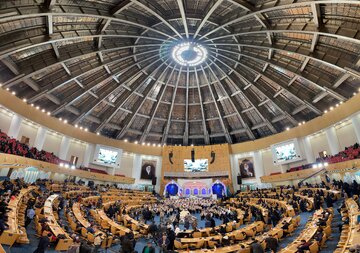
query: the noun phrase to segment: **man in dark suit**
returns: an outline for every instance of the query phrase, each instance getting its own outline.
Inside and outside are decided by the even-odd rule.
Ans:
[[[151,241],[148,241],[147,244],[148,245],[144,247],[142,253],[155,253],[155,249],[152,245]]]
[[[241,162],[240,167],[240,174],[242,178],[248,178],[255,177],[254,168],[253,164],[250,160],[246,159],[245,159]]]
[[[140,177],[141,179],[150,180],[154,177],[155,177],[155,169],[154,165],[149,163],[145,163],[142,167],[141,172],[141,177]]]
[[[50,241],[50,239],[52,236],[52,234],[50,233],[48,233],[47,236],[45,236],[41,237],[39,242],[38,245],[37,249],[33,252],[35,253],[45,253],[45,251],[49,245]]]

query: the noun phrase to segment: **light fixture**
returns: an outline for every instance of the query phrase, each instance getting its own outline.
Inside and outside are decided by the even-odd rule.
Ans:
[[[75,165],[73,165],[72,164],[71,169],[76,169]]]
[[[38,106],[36,106],[36,109],[39,110],[41,108]]]
[[[305,124],[305,121],[303,121],[302,124]]]
[[[85,128],[86,133],[88,130],[88,128]]]
[[[26,97],[25,99],[24,97],[23,102],[25,102],[26,104],[27,100]]]
[[[75,124],[75,128],[78,128],[78,126],[79,125]]]
[[[59,118],[60,121],[62,121],[62,118]]]
[[[312,168],[313,167],[314,168],[318,168],[318,165],[317,164],[313,164]]]
[[[9,91],[9,88],[6,88],[6,91]]]
[[[83,130],[83,128],[84,127],[80,126],[80,130]]]
[[[145,142],[142,142],[142,145],[145,145]]]
[[[40,110],[44,113],[46,112],[45,109]]]
[[[325,168],[326,167],[329,165],[328,162],[326,162],[323,164]]]
[[[138,144],[138,141],[135,141],[134,144]]]
[[[329,109],[331,111],[335,108],[331,106]]]
[[[62,167],[65,165],[62,163],[60,163],[59,166]]]
[[[32,102],[31,106],[34,107],[34,104]]]
[[[124,142],[128,142],[127,138],[126,140],[125,138]]]
[[[194,66],[198,65],[202,63],[207,59],[207,55],[208,53],[206,48],[201,45],[197,43],[191,42],[184,42],[175,46],[172,50],[172,58],[179,64],[185,66]]]
[[[67,124],[68,121],[66,120],[65,119],[63,123],[66,124]]]
[[[65,168],[69,169],[67,168],[69,168],[69,164],[65,164]]]
[[[324,111],[325,115],[328,111],[326,110]]]
[[[286,131],[289,131],[291,129],[288,127],[286,127]]]
[[[100,133],[98,132],[95,134],[100,135]]]
[[[340,105],[337,103],[336,106],[337,107]]]
[[[147,146],[150,146],[150,143],[147,143]]]
[[[47,111],[47,115],[50,115],[52,113],[48,112]]]

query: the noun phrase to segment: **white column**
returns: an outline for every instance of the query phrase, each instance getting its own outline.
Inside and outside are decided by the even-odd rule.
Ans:
[[[352,124],[356,135],[357,143],[360,143],[360,114],[356,114],[358,115],[354,115],[351,119]]]
[[[59,158],[63,160],[66,160],[67,158],[67,156],[70,144],[70,138],[66,136],[63,136],[61,141],[59,154]]]
[[[240,186],[237,183],[237,176],[239,175],[240,171],[238,167],[238,159],[237,155],[230,155],[230,161],[232,177],[232,182],[234,190],[234,192],[240,190]]]
[[[307,136],[302,139],[302,140],[304,148],[305,155],[307,162],[307,163],[311,163],[315,162],[315,158],[313,152],[312,146],[311,145],[310,138],[311,137]]]
[[[42,150],[44,144],[47,131],[44,127],[40,126],[39,128],[38,126],[36,137],[34,143],[34,147],[38,149],[38,150]]]
[[[135,154],[133,159],[133,164],[132,177],[135,178],[135,184],[139,184],[141,173],[141,156],[139,154]]]
[[[22,119],[19,115],[15,114],[14,114],[11,120],[11,123],[7,134],[11,137],[17,139],[19,134],[22,121]]]
[[[254,159],[254,167],[256,179],[256,181],[259,185],[261,182],[261,177],[264,176],[265,172],[264,171],[263,164],[262,153],[259,151],[255,151],[253,155]]]
[[[339,153],[340,149],[340,145],[337,137],[335,128],[333,126],[331,127],[326,129],[325,132],[328,144],[330,149],[330,153],[331,155],[335,155],[335,154]]]
[[[86,148],[84,153],[83,164],[84,167],[89,167],[89,163],[90,163],[93,156],[94,151],[95,149],[95,145],[90,143],[87,143]]]

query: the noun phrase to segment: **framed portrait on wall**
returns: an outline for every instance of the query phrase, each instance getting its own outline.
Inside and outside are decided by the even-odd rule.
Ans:
[[[254,168],[253,159],[252,157],[248,157],[246,158],[242,158],[238,160],[238,164],[241,177],[242,178],[244,179],[249,178],[255,178],[255,172]]]
[[[148,180],[152,180],[152,178],[156,176],[156,163],[158,163],[154,160],[142,160],[141,169],[141,174],[140,179]]]

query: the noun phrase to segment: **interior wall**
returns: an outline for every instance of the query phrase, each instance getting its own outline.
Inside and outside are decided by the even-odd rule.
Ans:
[[[135,184],[153,185],[151,180],[147,180],[141,179],[141,173],[142,161],[145,160],[152,160],[156,161],[156,163],[155,174],[157,178],[155,189],[158,193],[160,190],[160,186],[162,171],[162,157],[160,156],[154,156],[138,154],[133,155],[133,162],[132,177],[135,178]]]
[[[16,138],[19,140],[21,140],[22,136],[25,136],[29,138],[29,144],[31,148],[34,144],[37,132],[37,127],[32,124],[31,123],[31,126],[29,122],[23,122],[21,125],[18,137]]]
[[[0,110],[0,130],[3,132],[8,133],[10,127],[11,121],[12,116],[14,115],[6,111],[2,108]]]
[[[62,136],[53,132],[47,131],[45,137],[45,141],[43,146],[43,150],[54,153],[57,157],[59,155],[60,147]]]
[[[329,153],[330,155],[330,150],[324,130],[323,132],[310,136],[310,141],[315,158],[318,158],[319,156],[319,152],[324,151],[326,151],[328,155]]]
[[[122,156],[120,166],[118,173],[118,174],[122,174],[128,177],[132,177],[134,164],[134,158],[135,154],[131,153],[123,153]]]
[[[344,150],[346,146],[347,147],[350,146],[356,143],[356,136],[354,128],[350,121],[347,121],[349,122],[339,124],[336,128],[336,131],[340,146],[340,150]]]
[[[70,140],[69,150],[68,151],[66,160],[70,162],[71,156],[75,156],[79,158],[78,159],[77,166],[79,166],[83,163],[84,155],[86,147],[86,144],[76,140],[71,139],[73,140]]]

